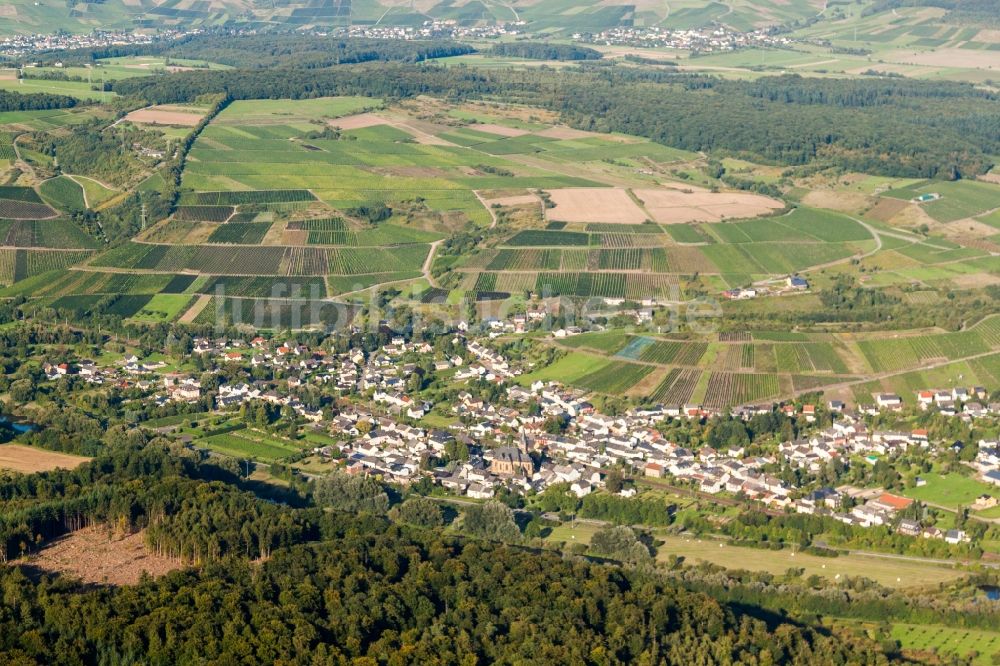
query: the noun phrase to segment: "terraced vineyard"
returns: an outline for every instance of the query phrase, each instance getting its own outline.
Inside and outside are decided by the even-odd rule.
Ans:
[[[777,398],[781,392],[778,379],[775,375],[765,374],[755,374],[720,372],[712,372],[709,378],[705,404],[708,408],[721,409],[731,406],[751,403],[770,398]]]
[[[700,379],[702,374],[701,370],[673,368],[650,395],[651,400],[669,405],[684,405],[690,400]]]
[[[259,244],[264,238],[272,225],[270,222],[229,222],[216,228],[207,240],[212,243],[255,244]]]
[[[650,298],[684,299],[683,292],[671,288],[694,274],[719,276],[723,285],[741,286],[755,280],[786,275],[820,265],[841,262],[875,248],[870,231],[854,220],[838,213],[808,208],[797,208],[784,215],[743,221],[681,225],[588,223],[584,224],[560,223],[558,228],[519,230],[501,242],[496,248],[480,252],[460,269],[466,272],[499,273],[496,277],[471,278],[460,283],[467,288],[496,284],[498,289],[527,286],[523,277],[512,283],[502,277],[503,273],[539,272],[534,291],[549,295],[639,300]]]
[[[625,362],[614,361],[605,365],[594,372],[585,375],[574,382],[578,386],[601,393],[612,394],[621,394],[632,388],[653,371],[653,367]]]
[[[720,333],[711,340],[668,340],[649,333],[636,334],[620,329],[588,333],[552,342],[558,346],[589,350],[615,363],[636,362],[665,373],[660,381],[644,397],[649,401],[676,405],[695,400],[717,411],[742,404],[764,403],[812,391],[852,392],[870,402],[872,392],[896,391],[908,402],[915,400],[916,391],[977,382],[988,386],[1000,381],[1000,315],[994,315],[963,332],[913,335],[903,333],[894,338],[854,340],[850,335],[780,331],[759,331],[752,333]],[[597,391],[581,374],[567,373],[566,383]],[[862,384],[864,375],[872,372],[887,373],[884,381]],[[611,373],[603,364],[597,369],[603,373]]]
[[[95,267],[177,272],[188,271],[214,275],[302,276],[335,274],[356,275],[375,273],[387,273],[419,269],[429,250],[429,246],[418,244],[392,250],[380,248],[330,248],[263,246],[173,246],[144,243],[130,243],[105,253],[90,264]]]

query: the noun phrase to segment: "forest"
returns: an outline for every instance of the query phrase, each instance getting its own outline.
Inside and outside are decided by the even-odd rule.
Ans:
[[[59,109],[75,107],[78,101],[74,98],[64,95],[44,93],[21,94],[16,92],[0,90],[0,112]]]
[[[5,543],[29,543],[95,521],[128,529],[147,527],[146,541],[152,549],[203,565],[125,588],[90,588],[44,575],[33,583],[31,567],[9,566],[0,569],[4,603],[0,608],[0,662],[21,664],[124,663],[140,659],[153,665],[204,662],[334,663],[357,658],[362,663],[641,663],[737,662],[751,664],[886,661],[880,646],[867,640],[834,635],[763,612],[754,613],[720,604],[703,593],[686,591],[652,572],[572,559],[486,540],[465,539],[391,523],[373,514],[328,513],[264,503],[229,483],[204,481],[226,473],[191,454],[184,456],[123,430],[112,433],[105,452],[73,472],[55,471],[0,482],[0,525]]]
[[[540,42],[519,41],[514,43],[504,43],[498,44],[488,50],[488,54],[506,57],[515,57],[542,60],[572,61],[587,60],[598,60],[602,58],[602,54],[597,50],[577,45],[555,44]]]

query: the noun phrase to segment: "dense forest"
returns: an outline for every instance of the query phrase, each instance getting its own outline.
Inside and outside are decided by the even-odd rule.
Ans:
[[[770,77],[756,81],[728,81],[710,76],[585,65],[573,70],[478,70],[422,64],[382,63],[311,69],[286,66],[264,71],[245,69],[187,72],[172,76],[128,79],[114,83],[115,92],[155,103],[191,101],[201,95],[225,91],[235,99],[300,98],[350,94],[396,99],[429,93],[454,100],[501,98],[558,111],[571,126],[594,131],[629,133],[688,150],[726,153],[776,164],[796,165],[816,163],[889,176],[956,179],[983,173],[992,166],[992,156],[1000,152],[1000,102],[995,95],[966,84],[892,79],[812,79],[795,76]]]
[[[75,98],[64,95],[44,93],[21,94],[16,92],[0,90],[0,112],[73,108],[78,102]]]
[[[77,469],[19,477],[0,483],[0,529],[12,551],[96,521],[126,530],[146,527],[150,547],[203,565],[125,588],[88,588],[63,579],[30,580],[30,570],[14,566],[0,568],[4,602],[0,607],[0,662],[17,664],[124,663],[178,664],[218,660],[228,663],[331,663],[364,658],[360,663],[693,663],[879,663],[887,660],[877,643],[827,634],[767,613],[723,605],[703,593],[687,591],[651,571],[631,570],[485,541],[473,541],[391,523],[381,516],[290,508],[263,502],[231,484],[207,480],[225,473],[192,453],[173,452],[130,431],[114,430],[102,455]]]
[[[488,50],[488,54],[506,57],[515,57],[540,60],[573,61],[586,60],[598,60],[602,58],[602,54],[597,50],[573,44],[553,44],[542,42],[519,41],[511,43],[500,43]]]

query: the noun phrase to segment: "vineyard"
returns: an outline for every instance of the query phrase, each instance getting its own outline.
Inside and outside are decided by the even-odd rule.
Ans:
[[[725,372],[712,372],[709,378],[705,401],[707,407],[715,409],[722,409],[738,405],[746,404],[778,396],[781,391],[777,375],[768,374],[752,374]]]
[[[298,301],[282,299],[223,298],[213,297],[208,304],[195,318],[195,324],[221,325],[249,324],[258,329],[292,329],[316,327],[331,328],[343,328],[350,323],[356,312],[352,307],[330,302],[315,300]]]
[[[588,246],[590,242],[590,235],[585,233],[564,231],[540,230],[526,230],[518,233],[507,241],[506,246],[515,247],[550,246],[554,247],[569,246]]]
[[[230,206],[204,205],[189,205],[185,206],[179,206],[174,213],[174,219],[188,221],[217,222],[224,222],[230,218],[234,212],[234,208]]]
[[[62,219],[52,219],[48,220],[0,220],[0,236],[3,247],[34,247],[73,249],[92,249],[97,247],[98,243],[70,220]]]
[[[669,405],[684,405],[690,400],[697,386],[702,374],[701,370],[673,368],[669,371],[667,375],[653,391],[650,395],[651,400]]]
[[[83,261],[93,253],[87,250],[48,250],[0,249],[0,283],[7,285],[47,272],[62,269]]]
[[[566,296],[613,298],[638,301],[649,298],[670,298],[679,294],[676,276],[645,273],[607,273],[539,273],[535,282],[535,291],[546,297],[561,295]]]
[[[0,198],[0,219],[36,220],[53,218],[57,216],[56,212],[46,204],[27,201]]]
[[[875,372],[894,371],[912,367],[933,360],[953,360],[987,352],[991,348],[977,329],[963,332],[881,339],[864,340],[857,345]]]
[[[644,349],[639,358],[645,362],[669,365],[697,365],[700,360],[707,350],[707,343],[668,341],[657,340]]]
[[[238,222],[232,221],[221,225],[214,229],[208,239],[208,243],[222,243],[255,245],[261,243],[273,224],[269,222]]]
[[[324,298],[326,294],[326,285],[322,278],[294,279],[270,277],[215,277],[206,282],[198,291],[207,294],[217,294],[234,297],[285,298]]]
[[[83,189],[76,181],[64,175],[44,181],[39,187],[39,192],[46,201],[57,208],[68,211],[81,211],[87,208]]]
[[[179,202],[183,206],[231,206],[255,204],[289,203],[314,201],[315,197],[308,190],[300,189],[290,190],[262,190],[240,191],[190,192],[183,193]]]
[[[77,271],[71,270],[56,274],[48,273],[35,277],[26,279],[0,292],[4,296],[36,296],[40,297],[53,296],[105,294],[176,294],[184,292],[193,282],[196,277],[189,275],[109,273],[83,270]]]
[[[50,303],[50,307],[59,312],[70,312],[78,318],[99,311],[104,314],[128,318],[138,313],[153,297],[149,295],[125,295],[77,295],[60,297]]]
[[[30,203],[43,203],[37,192],[33,189],[29,187],[14,186],[8,185],[0,186],[0,199],[25,202]]]
[[[327,232],[343,232],[348,230],[346,222],[343,218],[337,217],[332,218],[323,218],[289,222],[287,226],[287,230],[297,230]]]
[[[616,395],[624,393],[635,386],[654,370],[652,366],[615,361],[606,364],[595,371],[577,379],[573,383],[579,387],[601,393]]]
[[[841,374],[846,374],[848,370],[843,360],[831,344],[824,342],[803,342],[794,344],[775,344],[773,348],[778,372],[798,373],[803,372],[831,372]]]
[[[561,263],[561,254],[559,250],[517,250],[501,249],[487,266],[487,270],[498,271],[509,270],[516,271],[559,270]]]

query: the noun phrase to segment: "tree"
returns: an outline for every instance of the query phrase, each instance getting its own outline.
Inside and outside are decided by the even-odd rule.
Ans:
[[[498,501],[490,500],[484,504],[471,507],[466,511],[461,525],[471,534],[489,539],[510,542],[519,541],[521,536],[520,531],[514,519],[514,512],[510,507]]]
[[[641,542],[635,530],[627,526],[615,526],[601,529],[592,537],[590,546],[593,553],[597,555],[622,561],[635,563],[649,561],[651,557],[650,549]]]
[[[315,496],[316,503],[321,506],[327,506],[338,510],[351,512],[382,513],[388,511],[390,502],[388,495],[379,483],[371,477],[349,475],[345,473],[334,473],[318,481],[316,485]]]
[[[425,497],[416,496],[408,499],[390,512],[390,516],[395,520],[426,528],[439,527],[444,524],[444,514],[438,502]]]
[[[624,485],[624,475],[620,469],[616,468],[609,470],[605,478],[605,486],[608,492],[615,493],[619,493],[622,489]]]

